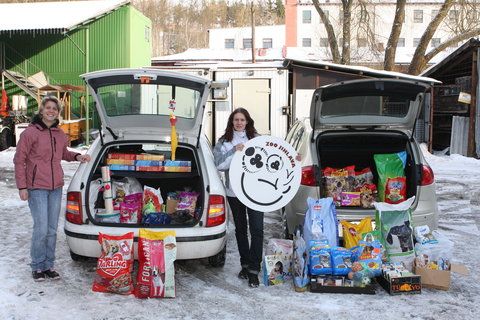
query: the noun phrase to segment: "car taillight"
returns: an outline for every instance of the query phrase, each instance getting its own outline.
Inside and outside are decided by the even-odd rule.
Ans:
[[[83,224],[83,217],[81,205],[81,193],[79,192],[68,192],[67,197],[66,219],[70,222],[76,224]]]
[[[225,222],[226,218],[225,205],[225,200],[223,196],[219,195],[210,195],[209,198],[208,214],[206,223],[206,227],[211,227],[219,225]]]
[[[301,175],[302,173],[301,180],[301,185],[310,186],[316,186],[318,185],[316,180],[315,177],[314,170],[312,166],[305,166],[307,167],[302,167]]]
[[[423,165],[422,170],[422,179],[421,184],[422,186],[427,185],[434,183],[434,174],[431,168],[427,165]]]

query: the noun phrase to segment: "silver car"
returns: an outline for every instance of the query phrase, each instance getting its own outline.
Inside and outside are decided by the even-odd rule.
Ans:
[[[202,133],[202,120],[211,86],[210,80],[175,72],[150,69],[114,69],[94,72],[82,75],[94,99],[101,122],[101,133],[88,150],[92,160],[79,166],[68,188],[65,227],[66,239],[74,260],[90,257],[98,257],[101,252],[97,234],[122,235],[132,231],[137,238],[140,227],[159,231],[166,230],[176,230],[177,259],[188,259],[207,258],[212,266],[223,266],[226,252],[227,210],[225,189],[214,164],[210,143]],[[102,168],[110,163],[112,190],[115,183],[130,183],[129,190],[144,191],[146,186],[160,191],[165,206],[157,217],[164,219],[155,221],[141,219],[131,220],[119,220],[114,210],[111,215],[102,213],[104,201],[97,186],[102,177]],[[188,202],[191,208],[169,212],[168,196],[178,195],[178,191],[197,193],[196,200]],[[172,133],[172,124],[169,116],[174,113],[177,119],[175,125],[177,140]],[[171,162],[173,145],[177,144],[175,162]]]
[[[327,167],[340,168],[355,165],[358,170],[369,167],[374,175],[374,182],[378,183],[378,176],[373,155],[395,153],[406,151],[407,155],[405,170],[407,185],[407,198],[415,196],[412,213],[414,225],[428,225],[432,230],[438,227],[438,212],[433,171],[427,163],[414,136],[413,130],[426,93],[431,87],[427,84],[415,81],[390,79],[367,79],[341,82],[316,89],[311,102],[310,117],[296,122],[288,132],[286,139],[302,156],[302,176],[301,185],[295,197],[282,211],[285,236],[290,238],[296,227],[303,223],[308,197],[317,199],[325,196],[325,187],[322,183],[322,170]],[[375,217],[375,209],[349,206],[337,206],[337,219],[355,222],[367,217]]]

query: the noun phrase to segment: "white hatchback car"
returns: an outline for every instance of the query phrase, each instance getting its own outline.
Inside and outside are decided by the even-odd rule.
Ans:
[[[213,161],[210,143],[202,133],[202,120],[211,85],[207,79],[180,73],[151,69],[114,69],[94,72],[82,75],[94,99],[101,122],[100,136],[92,143],[88,151],[92,159],[89,163],[80,164],[68,188],[67,198],[66,219],[64,228],[72,259],[79,260],[85,257],[97,257],[101,254],[97,234],[121,235],[134,231],[136,242],[140,227],[152,230],[176,230],[177,259],[188,259],[207,258],[211,266],[224,266],[226,250],[227,212],[225,189]],[[112,154],[126,154],[133,159],[159,159],[151,156],[163,155],[165,161],[171,159],[172,144],[170,115],[173,107],[177,120],[175,124],[178,141],[175,160],[180,161],[169,165],[190,165],[189,169],[172,167],[167,171],[167,162],[147,163],[166,167],[153,171],[139,171],[132,162],[119,161],[116,170],[111,170],[112,186],[118,181],[134,180],[138,188],[147,186],[160,191],[164,202],[170,194],[183,190],[197,193],[194,214],[185,219],[167,219],[159,224],[142,220],[122,222],[114,217],[110,219],[99,219],[99,211],[104,201],[94,184],[102,179],[101,167],[105,166]]]
[[[414,129],[425,95],[430,88],[428,84],[416,81],[389,79],[366,79],[347,81],[329,85],[316,89],[313,95],[310,113],[310,118],[297,121],[288,132],[286,139],[302,156],[302,176],[301,185],[294,199],[284,207],[282,213],[285,236],[290,237],[296,227],[302,224],[307,207],[307,198],[312,197],[317,199],[325,196],[325,188],[322,183],[322,168],[342,168],[353,165],[359,170],[370,168],[374,176],[374,183],[378,183],[378,176],[373,155],[395,153],[406,151],[407,156],[405,170],[407,185],[406,194],[408,198],[415,196],[412,213],[414,225],[428,225],[432,230],[438,227],[438,210],[433,172],[427,163],[414,136]],[[349,206],[338,206],[336,210],[338,219],[355,222],[367,217],[375,217],[375,209]]]

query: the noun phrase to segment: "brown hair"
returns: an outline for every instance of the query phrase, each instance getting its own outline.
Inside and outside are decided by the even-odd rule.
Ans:
[[[47,96],[42,99],[39,107],[38,114],[40,117],[41,119],[41,112],[43,112],[45,108],[46,103],[50,101],[54,102],[57,106],[58,114],[59,112],[59,117],[57,118],[60,118],[60,115],[62,111],[62,106],[59,100],[54,96]]]
[[[233,125],[233,120],[234,116],[238,113],[242,113],[245,117],[247,122],[245,130],[246,132],[247,137],[249,140],[255,137],[255,135],[257,131],[254,126],[254,121],[251,117],[249,113],[246,109],[240,107],[236,109],[230,114],[228,120],[224,135],[219,139],[223,139],[228,142],[232,141],[233,137],[234,126]]]

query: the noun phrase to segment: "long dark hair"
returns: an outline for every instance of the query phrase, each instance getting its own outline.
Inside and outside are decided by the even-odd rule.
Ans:
[[[228,142],[232,141],[233,137],[234,128],[233,123],[233,119],[236,113],[242,113],[245,117],[247,122],[245,130],[246,132],[247,137],[249,140],[255,137],[255,135],[257,131],[254,126],[254,121],[251,117],[249,113],[246,109],[239,107],[234,110],[230,115],[228,119],[227,126],[224,135],[219,139],[223,139]]]

